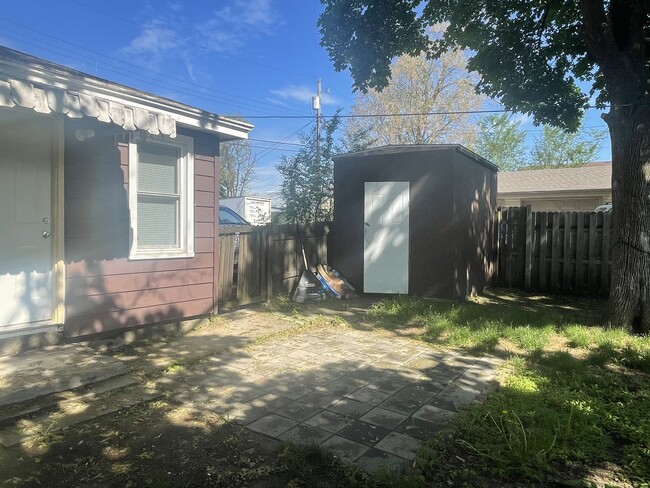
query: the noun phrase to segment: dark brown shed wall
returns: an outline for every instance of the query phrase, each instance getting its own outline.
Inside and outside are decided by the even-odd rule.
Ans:
[[[493,246],[494,226],[496,215],[496,172],[489,170],[461,152],[455,152],[455,173],[456,177],[455,206],[456,223],[454,285],[456,296],[463,298],[482,291],[492,276],[495,257]]]
[[[195,258],[129,261],[128,148],[126,143],[117,142],[114,136],[105,134],[108,126],[83,119],[79,121],[66,121],[65,161],[65,236],[66,274],[66,317],[64,329],[67,338],[108,332],[126,328],[202,315],[215,310],[214,277],[216,273],[215,243],[215,189],[218,185],[218,141],[216,137],[196,132],[181,132],[194,138],[195,164]],[[77,141],[74,136],[75,128],[93,126],[97,136],[82,142]]]
[[[354,286],[363,289],[363,215],[364,181],[410,181],[410,247],[409,294],[447,298],[465,297],[473,291],[481,291],[487,282],[483,269],[491,264],[484,261],[491,255],[490,226],[496,195],[496,173],[454,148],[420,151],[348,156],[334,161],[334,220],[332,238],[332,265],[349,279]]]

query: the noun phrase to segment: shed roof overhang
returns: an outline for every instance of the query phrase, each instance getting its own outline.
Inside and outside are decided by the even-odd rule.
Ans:
[[[72,118],[91,117],[103,122],[115,124],[127,131],[145,131],[153,135],[176,136],[178,125],[200,131],[218,134],[221,141],[235,139],[246,139],[253,126],[247,123],[208,112],[171,100],[98,78],[0,45],[0,107],[21,107],[45,114],[60,113]]]
[[[353,160],[357,158],[387,155],[388,154],[404,154],[420,152],[430,152],[454,150],[464,154],[478,163],[485,166],[493,171],[498,172],[498,167],[494,164],[470,150],[459,144],[392,144],[348,153],[333,155],[333,160]]]

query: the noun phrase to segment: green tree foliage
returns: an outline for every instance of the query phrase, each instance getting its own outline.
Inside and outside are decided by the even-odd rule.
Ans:
[[[507,109],[531,115],[537,123],[575,131],[593,95],[599,107],[610,109],[603,117],[609,128],[612,152],[613,234],[609,308],[604,319],[608,324],[632,327],[650,333],[650,206],[647,202],[650,195],[650,24],[650,2],[646,0],[322,0],[325,9],[318,22],[325,47],[337,70],[350,69],[356,90],[382,89],[388,84],[391,60],[404,54],[415,56],[423,52],[434,58],[451,49],[460,49],[471,53],[467,68],[480,74],[479,91],[500,101]],[[427,34],[427,26],[444,22],[449,24],[442,37],[432,40]]]
[[[306,223],[332,220],[333,207],[333,163],[332,156],[338,152],[338,148],[335,142],[335,134],[340,125],[341,121],[338,110],[336,115],[330,119],[323,122],[322,133],[318,135],[315,126],[309,132],[300,134],[300,141],[303,146],[294,156],[283,156],[277,168],[282,176],[281,193],[286,205],[286,220],[291,223]],[[316,140],[320,135],[320,157],[317,157]]]
[[[478,123],[478,133],[474,145],[470,147],[475,152],[498,166],[501,171],[513,171],[525,165],[527,161],[527,148],[525,142],[526,133],[520,129],[520,123],[513,120],[511,115],[504,114],[492,114],[480,119]]]
[[[589,131],[587,137],[583,137],[580,132],[570,133],[556,127],[544,126],[542,130],[542,136],[536,139],[531,152],[531,158],[526,169],[572,167],[581,166],[593,160],[598,153],[600,143],[606,135],[601,131]]]
[[[520,169],[558,168],[580,166],[594,160],[598,152],[600,144],[605,136],[603,131],[591,130],[585,134],[581,131],[572,133],[556,127],[542,126],[542,136],[535,138],[532,149],[528,150],[525,140],[527,134],[520,127],[520,123],[514,120],[511,114],[491,114],[480,119],[478,123],[479,130],[475,144],[470,146],[476,153],[497,165],[501,171],[514,171]]]

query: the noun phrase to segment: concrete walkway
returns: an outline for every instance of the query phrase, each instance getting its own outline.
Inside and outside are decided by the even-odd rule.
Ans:
[[[494,378],[499,359],[487,357],[479,358],[435,350],[405,339],[345,328],[329,328],[250,347],[244,352],[233,352],[211,358],[195,370],[178,375],[169,387],[175,392],[174,398],[199,410],[208,410],[231,419],[254,431],[281,440],[302,444],[321,445],[373,472],[381,466],[408,465],[415,456],[415,451],[454,417],[460,408],[478,399]]]

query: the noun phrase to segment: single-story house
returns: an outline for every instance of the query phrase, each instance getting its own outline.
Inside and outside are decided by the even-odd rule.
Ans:
[[[592,211],[600,205],[612,201],[611,179],[612,175],[611,163],[607,162],[592,163],[579,167],[552,169],[545,169],[525,170],[510,172],[500,172],[498,176],[498,184],[497,203],[499,207],[523,206],[530,205],[533,211],[551,212],[558,211]]]
[[[151,324],[179,322],[217,312],[218,244],[219,142],[246,138],[253,126],[89,75],[88,74],[0,46],[0,339],[57,333],[64,339],[113,334]]]
[[[333,266],[357,288],[365,293],[408,294],[443,298],[462,299],[482,291],[491,278],[495,264],[495,229],[497,170],[496,166],[460,145],[392,145],[334,156],[334,217],[330,256]]]

